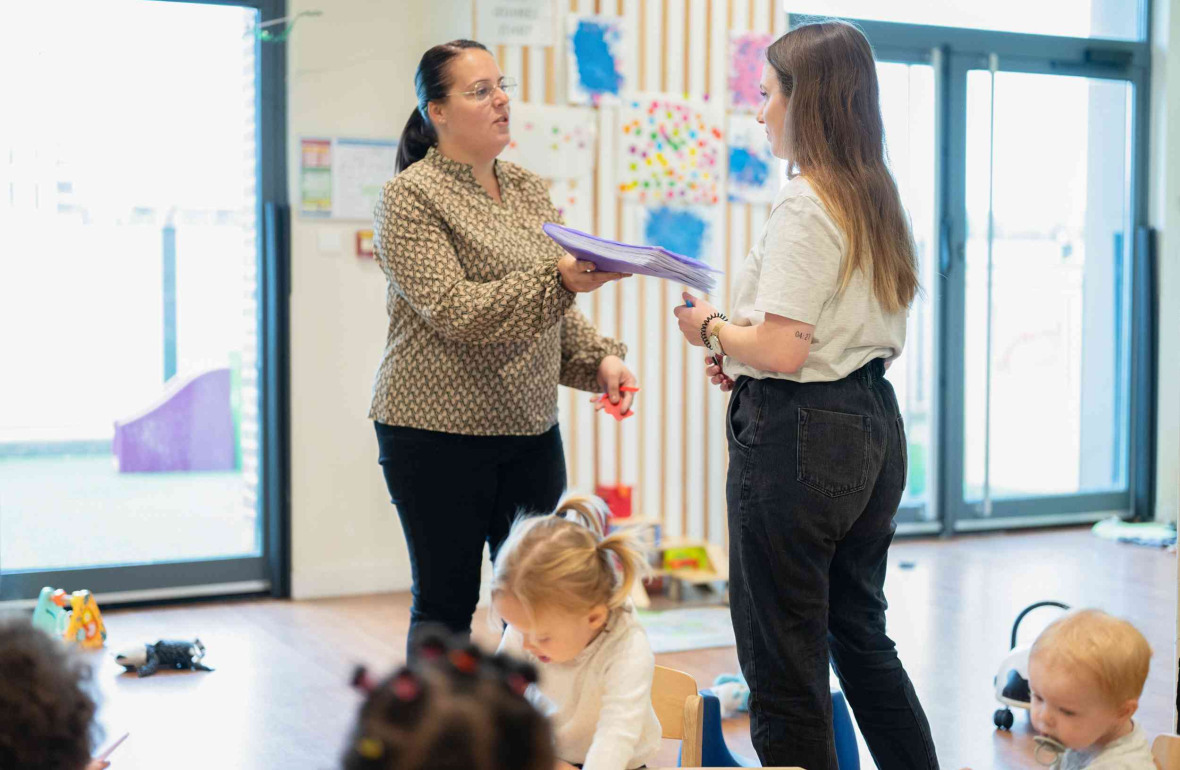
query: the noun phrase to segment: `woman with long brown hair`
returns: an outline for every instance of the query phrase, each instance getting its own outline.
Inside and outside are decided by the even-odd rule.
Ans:
[[[927,719],[885,627],[884,580],[895,515],[905,487],[907,467],[905,427],[885,369],[903,350],[908,308],[918,289],[913,241],[894,179],[887,168],[875,62],[867,39],[853,26],[840,21],[797,27],[770,46],[761,82],[764,101],[759,114],[775,155],[788,161],[790,179],[780,192],[764,230],[735,279],[732,321],[704,300],[685,294],[686,304],[674,310],[688,342],[710,348],[705,370],[713,383],[732,391],[727,418],[730,460],[727,489],[730,542],[731,611],[742,670],[749,684],[752,738],[764,765],[836,769],[828,669],[831,660],[875,761],[884,770],[938,767]]]

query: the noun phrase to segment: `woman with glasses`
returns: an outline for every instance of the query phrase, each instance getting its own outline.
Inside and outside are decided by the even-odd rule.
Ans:
[[[518,512],[554,511],[566,485],[565,462],[557,421],[558,384],[607,395],[627,412],[636,378],[623,363],[625,345],[600,335],[574,305],[576,293],[593,291],[626,275],[598,271],[566,254],[541,231],[542,224],[560,220],[543,180],[530,171],[496,158],[510,141],[509,94],[514,88],[483,44],[460,39],[430,49],[423,55],[415,76],[417,102],[400,139],[397,176],[386,184],[375,212],[375,255],[387,277],[388,337],[375,382],[370,417],[375,422],[381,468],[407,538],[413,577],[411,640],[425,623],[443,624],[454,633],[468,633],[478,597],[484,542],[495,555]]]

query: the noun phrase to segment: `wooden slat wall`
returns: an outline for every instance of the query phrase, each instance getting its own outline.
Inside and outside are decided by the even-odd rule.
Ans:
[[[594,413],[587,394],[567,390],[559,400],[571,490],[591,492],[596,484],[624,483],[633,486],[635,512],[661,521],[666,535],[685,535],[726,543],[725,487],[727,456],[724,416],[728,398],[707,383],[703,375],[703,351],[685,344],[670,313],[684,288],[637,276],[579,299],[579,305],[604,334],[621,337],[629,346],[628,365],[637,373],[642,389],[636,404],[636,416],[620,423]],[[784,33],[786,19],[773,0],[555,0],[562,35],[555,47],[494,46],[502,70],[523,84],[516,99],[538,104],[567,104],[566,19],[570,13],[620,16],[626,19],[625,74],[629,89],[640,94],[662,93],[725,105],[729,30]],[[635,204],[623,204],[614,193],[615,130],[618,108],[607,106],[598,110],[599,140],[593,190],[594,229],[597,235],[632,241],[641,240]],[[721,203],[715,207],[712,260],[728,273],[713,301],[722,308],[730,307],[729,282],[768,217],[770,206]]]

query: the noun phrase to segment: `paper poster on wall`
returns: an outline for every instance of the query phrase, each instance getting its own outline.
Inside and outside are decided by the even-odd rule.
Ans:
[[[568,85],[569,101],[574,104],[616,104],[625,86],[622,60],[624,28],[622,19],[618,17],[569,15],[568,20]]]
[[[593,176],[577,179],[551,180],[550,193],[552,201],[567,226],[589,233],[594,229],[593,214]]]
[[[326,217],[330,215],[332,202],[331,139],[302,139],[301,144],[300,209],[302,214],[309,216],[319,216]]]
[[[715,208],[706,206],[640,206],[637,211],[640,239],[645,245],[658,246],[673,252],[709,263],[713,262],[715,228],[714,224]]]
[[[749,32],[731,32],[730,38],[728,80],[730,104],[730,109],[736,112],[757,112],[761,102],[759,87],[763,66],[766,62],[766,50],[774,40],[773,35]]]
[[[510,120],[511,141],[500,157],[517,164],[548,179],[561,180],[580,178],[592,174],[594,164],[597,127],[595,112],[582,108],[515,104],[511,107]]]
[[[773,155],[763,127],[750,115],[730,115],[727,128],[728,162],[727,188],[728,200],[732,202],[759,203],[773,203],[781,186],[785,182],[783,162]]]
[[[302,159],[301,168],[301,213],[305,216],[370,221],[384,184],[394,176],[398,142],[393,140],[355,139],[338,138],[332,139],[309,138],[301,140]]]
[[[394,176],[398,144],[396,140],[336,139],[333,148],[333,204],[331,216],[335,219],[370,220],[384,184]]]
[[[476,26],[478,39],[485,44],[548,46],[555,45],[555,33],[554,0],[477,0]]]
[[[651,204],[716,204],[721,198],[720,177],[725,157],[722,111],[717,107],[658,96],[628,99],[619,112],[617,166],[619,195],[625,200]]]

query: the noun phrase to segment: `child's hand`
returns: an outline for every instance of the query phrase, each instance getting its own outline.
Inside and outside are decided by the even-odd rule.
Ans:
[[[577,770],[577,768],[569,763],[562,760],[558,760],[555,766],[555,770]]]
[[[110,767],[110,762],[102,760],[92,759],[86,767],[86,770],[104,770]]]

